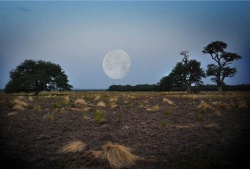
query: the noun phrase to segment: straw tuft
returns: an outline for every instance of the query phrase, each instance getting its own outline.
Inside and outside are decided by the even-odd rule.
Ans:
[[[117,169],[124,168],[128,168],[136,164],[136,161],[139,160],[139,157],[135,155],[130,152],[130,148],[128,148],[122,145],[116,144],[111,143],[113,142],[108,142],[102,147],[103,149],[103,158],[106,159],[111,167]]]
[[[82,151],[83,150],[86,148],[86,143],[83,142],[83,141],[75,140],[77,141],[73,141],[62,147],[59,151],[59,152],[64,153],[73,152],[73,153]]]

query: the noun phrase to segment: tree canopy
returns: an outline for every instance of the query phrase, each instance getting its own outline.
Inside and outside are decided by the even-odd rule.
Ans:
[[[241,59],[242,57],[236,53],[226,52],[225,49],[227,48],[227,44],[222,41],[214,41],[207,45],[202,52],[205,54],[210,54],[211,58],[217,63],[215,64],[208,64],[206,73],[208,77],[209,76],[212,76],[211,80],[217,84],[219,94],[223,93],[222,92],[222,87],[224,84],[224,79],[227,77],[232,77],[236,74],[237,70],[234,66],[234,68],[232,68],[229,66],[233,61]]]
[[[42,91],[67,91],[71,90],[72,86],[68,84],[69,81],[67,76],[60,66],[60,65],[45,61],[41,60],[36,61],[32,60],[26,60],[23,62],[18,66],[10,71],[10,81],[6,84],[5,88],[5,92],[7,93],[24,92],[35,92],[35,95],[37,95]]]
[[[170,91],[174,86],[174,81],[173,83],[174,76],[171,72],[168,76],[165,76],[161,78],[158,84],[160,92],[161,91]]]
[[[188,51],[183,51],[179,54],[184,56],[181,62],[177,62],[176,66],[174,67],[169,75],[162,78],[159,83],[160,89],[165,89],[163,90],[169,89],[175,86],[176,87],[185,86],[187,93],[190,93],[191,91],[191,86],[192,84],[196,84],[197,85],[202,84],[201,78],[206,76],[205,75],[205,74],[201,67],[201,65],[199,61],[193,59],[189,60],[188,57]]]

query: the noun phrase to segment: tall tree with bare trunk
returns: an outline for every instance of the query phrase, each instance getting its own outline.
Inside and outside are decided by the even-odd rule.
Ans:
[[[236,67],[232,68],[228,65],[232,64],[233,61],[241,59],[242,57],[236,53],[228,52],[225,51],[226,47],[227,49],[227,44],[222,41],[214,41],[207,45],[202,52],[205,54],[210,54],[212,59],[217,63],[215,64],[209,64],[207,67],[206,75],[208,76],[212,76],[211,80],[217,84],[219,94],[222,94],[223,90],[224,81],[226,77],[232,77],[236,74],[237,70]]]

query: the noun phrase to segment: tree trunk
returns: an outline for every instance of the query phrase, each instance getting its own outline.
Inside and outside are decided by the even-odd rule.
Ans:
[[[220,83],[218,86],[218,94],[220,94],[221,95],[223,91],[222,86]]]
[[[43,85],[39,84],[39,82],[37,82],[35,83],[36,87],[35,91],[34,96],[39,96],[37,95],[41,92],[39,91],[42,91],[42,86]]]
[[[41,92],[38,90],[37,90],[36,91],[34,94],[34,96],[39,96],[37,95]]]
[[[188,94],[192,93],[191,92],[191,84],[187,83],[186,86],[187,95]]]

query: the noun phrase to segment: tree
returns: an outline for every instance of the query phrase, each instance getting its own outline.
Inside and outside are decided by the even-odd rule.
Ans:
[[[184,56],[181,62],[177,62],[176,66],[173,69],[171,73],[173,74],[172,77],[174,77],[173,81],[177,86],[184,85],[186,88],[187,93],[191,93],[191,85],[194,84],[198,85],[202,84],[201,78],[206,76],[202,68],[201,67],[201,63],[196,60],[192,59],[190,60],[187,58],[189,57],[187,53],[189,52],[187,51],[183,51],[179,54]]]
[[[201,67],[201,65],[199,61],[193,59],[189,60],[188,57],[188,51],[183,51],[179,54],[181,55],[185,56],[184,57],[181,62],[177,62],[176,66],[174,67],[169,75],[164,77],[160,80],[159,85],[160,90],[169,90],[173,88],[174,87],[180,87],[185,86],[187,93],[191,93],[191,85],[194,84],[198,85],[202,84],[201,78],[206,76],[205,75],[205,74]]]
[[[5,88],[5,92],[7,93],[22,92],[35,92],[35,95],[37,95],[42,91],[49,91],[54,90],[56,91],[71,90],[72,86],[68,84],[68,78],[64,71],[63,71],[59,65],[50,62],[46,62],[41,60],[37,61],[31,60],[25,60],[25,61],[15,68],[10,71],[10,81],[6,84]]]
[[[162,91],[170,91],[173,87],[173,78],[171,73],[167,76],[165,76],[161,78],[159,84],[158,82],[159,90]]]
[[[234,68],[229,67],[228,65],[230,65],[233,61],[238,60],[242,58],[241,56],[235,53],[227,52],[224,50],[227,48],[227,44],[222,41],[214,41],[207,45],[202,52],[205,54],[210,54],[212,58],[216,63],[217,64],[210,64],[207,66],[207,70],[206,72],[207,76],[214,76],[210,79],[217,84],[219,94],[222,94],[223,89],[222,88],[224,84],[224,81],[226,77],[232,77],[236,74],[237,70],[234,66]]]

